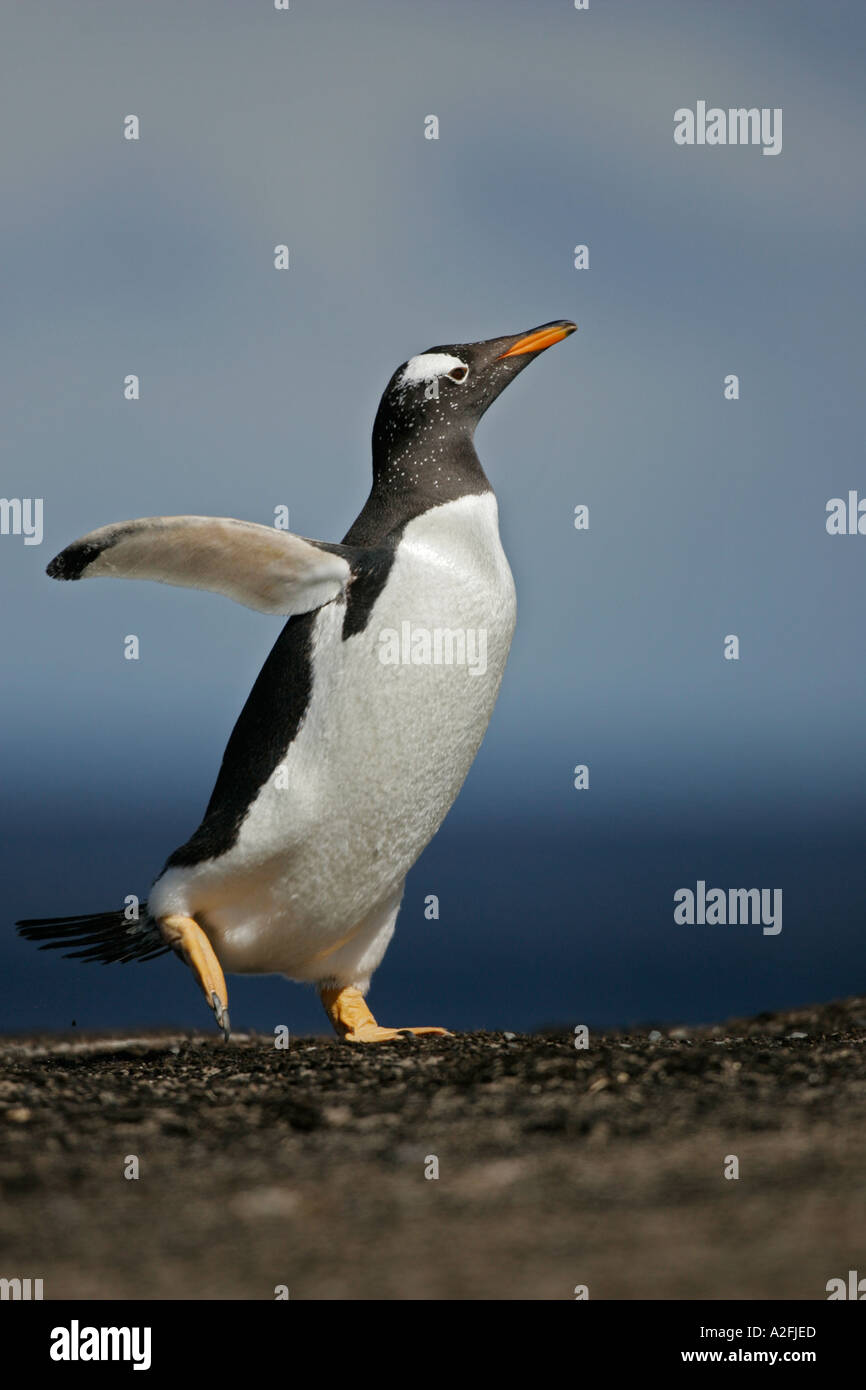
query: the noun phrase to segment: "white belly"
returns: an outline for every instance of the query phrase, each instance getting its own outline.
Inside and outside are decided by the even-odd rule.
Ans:
[[[398,896],[405,875],[438,828],[459,791],[483,737],[496,700],[514,628],[515,598],[512,576],[499,540],[496,498],[490,493],[445,504],[408,523],[392,568],[364,631],[343,641],[344,603],[331,603],[319,611],[314,625],[312,698],[305,718],[283,761],[255,798],[232,849],[216,860],[168,870],[150,895],[153,913],[182,912],[199,916],[226,970],[241,972],[280,972],[305,980],[328,974],[324,961]]]

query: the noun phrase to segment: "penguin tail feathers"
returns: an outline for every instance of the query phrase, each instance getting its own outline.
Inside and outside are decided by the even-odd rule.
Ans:
[[[67,917],[23,920],[15,923],[19,934],[28,940],[39,943],[39,949],[62,949],[67,957],[111,963],[149,960],[167,952],[170,948],[165,942],[155,921],[147,915],[146,903],[140,903],[140,919],[130,922],[121,911]]]

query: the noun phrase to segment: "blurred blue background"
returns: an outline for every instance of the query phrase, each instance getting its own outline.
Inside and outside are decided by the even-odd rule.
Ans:
[[[502,694],[484,746],[450,817],[411,875],[398,930],[370,996],[382,1021],[525,1029],[553,1022],[704,1021],[855,993],[866,988],[863,593],[866,538],[826,535],[825,502],[866,484],[863,459],[864,11],[853,3],[595,4],[581,14],[566,0],[415,3],[293,0],[287,15],[250,3],[74,3],[6,10],[2,64],[3,495],[45,499],[44,544],[1,536],[4,713],[0,1029],[209,1024],[191,977],[173,958],[120,968],[74,964],[16,939],[14,918],[109,909],[146,890],[165,858],[198,824],[235,717],[281,624],[213,596],[140,584],[52,585],[43,566],[68,541],[100,524],[141,514],[196,512],[269,522],[284,503],[298,533],[339,540],[367,497],[370,424],[384,383],[401,360],[434,344],[520,332],[552,318],[574,317],[581,331],[522,376],[482,422],[476,445],[499,496],[503,538],[517,582],[520,619]],[[673,111],[696,103],[783,108],[783,152],[674,146]],[[702,878],[713,886],[783,888],[784,929],[674,926],[673,892]],[[325,1021],[312,991],[274,978],[229,980],[234,1026],[321,1032]],[[124,402],[123,377],[140,374],[142,400]],[[741,660],[722,660],[725,634],[739,634]],[[127,113],[141,119],[139,143],[121,138]],[[272,269],[274,245],[291,248],[289,272]],[[723,399],[725,374],[740,375],[741,400]],[[141,660],[123,660],[125,634],[140,636]],[[575,764],[589,764],[590,790],[573,790]],[[590,270],[572,268],[576,244],[589,244]],[[590,506],[590,530],[574,531],[576,504]],[[439,116],[440,140],[422,138],[426,115]],[[423,917],[428,893],[440,896],[440,920]]]

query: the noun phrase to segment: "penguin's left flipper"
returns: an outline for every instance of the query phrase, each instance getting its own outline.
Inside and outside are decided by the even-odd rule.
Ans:
[[[226,1040],[231,1036],[226,983],[221,966],[205,933],[193,918],[180,915],[170,915],[159,919],[158,924],[162,937],[192,970]]]
[[[359,990],[354,988],[322,987],[320,991],[320,997],[335,1030],[344,1041],[365,1043],[397,1040],[407,1035],[431,1034],[443,1036],[451,1036],[446,1029],[439,1027],[423,1027],[389,1028],[378,1025]]]
[[[61,580],[106,577],[143,579],[220,593],[245,606],[269,614],[288,616],[309,612],[343,595],[350,578],[353,561],[365,553],[363,549],[314,541],[275,528],[231,518],[180,516],[146,518],[104,526],[71,543],[51,561],[46,570],[50,577]]]

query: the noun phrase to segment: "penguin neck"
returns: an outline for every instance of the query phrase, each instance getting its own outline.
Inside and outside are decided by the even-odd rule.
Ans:
[[[373,435],[373,485],[365,506],[345,538],[347,544],[373,545],[384,542],[392,533],[397,537],[408,522],[432,508],[468,495],[477,495],[493,492],[475,449],[471,435],[462,433],[445,440],[440,447],[420,440],[411,442],[390,436],[386,439]]]

